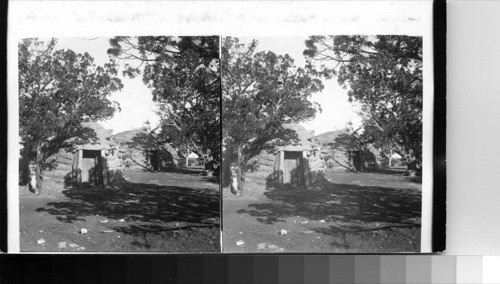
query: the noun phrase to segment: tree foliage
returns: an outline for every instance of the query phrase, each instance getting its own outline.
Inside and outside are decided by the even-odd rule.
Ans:
[[[36,39],[23,39],[18,45],[19,122],[21,142],[23,146],[22,155],[25,161],[35,160],[37,166],[43,170],[47,166],[46,159],[63,147],[71,147],[77,138],[83,142],[96,136],[92,129],[83,127],[81,123],[107,119],[111,117],[119,106],[108,98],[111,93],[119,90],[123,87],[121,81],[116,77],[117,73],[114,62],[111,61],[103,66],[94,65],[93,59],[88,53],[78,54],[71,50],[56,50],[57,39],[52,39],[47,42],[43,42]]]
[[[421,157],[422,127],[423,80],[422,75],[422,38],[407,36],[311,36],[306,42],[306,49],[303,54],[308,58],[308,65],[316,74],[329,78],[336,77],[339,83],[348,90],[349,101],[358,103],[361,107],[361,115],[363,119],[364,131],[363,136],[370,138],[379,147],[388,147],[403,156],[412,153],[418,157]]]
[[[142,73],[143,82],[152,90],[153,99],[158,105],[158,113],[161,120],[160,127],[156,129],[154,135],[162,143],[170,143],[177,147],[187,147],[192,151],[201,154],[209,151],[215,157],[220,156],[220,75],[219,52],[219,38],[214,36],[200,37],[152,37],[148,36],[135,38],[127,37],[116,37],[110,40],[111,47],[107,53],[125,62],[124,75],[134,77]]]
[[[281,135],[292,137],[294,133],[286,133],[285,124],[296,123],[314,118],[316,111],[321,110],[318,105],[308,100],[313,93],[320,91],[323,87],[322,82],[305,69],[296,67],[292,58],[288,55],[277,55],[270,51],[256,52],[258,42],[254,40],[249,45],[241,44],[237,38],[228,37],[223,40],[222,53],[223,107],[223,135],[226,146],[227,165],[236,160],[235,156],[239,150],[242,157],[237,166],[243,169],[247,160],[269,146],[268,142]]]

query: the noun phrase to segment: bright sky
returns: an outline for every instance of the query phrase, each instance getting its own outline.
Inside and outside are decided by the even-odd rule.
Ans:
[[[316,135],[335,130],[343,129],[349,121],[353,121],[354,127],[361,125],[361,119],[356,112],[352,104],[348,102],[347,90],[343,89],[337,82],[335,78],[328,80],[323,80],[324,87],[323,92],[312,95],[312,100],[320,104],[322,109],[322,113],[318,113],[315,118],[311,121],[306,122],[301,124],[308,130],[313,130]],[[256,37],[252,38],[246,37],[240,37],[241,43],[248,43],[254,38],[259,42],[257,51],[263,51],[268,50],[280,55],[289,54],[294,60],[297,67],[305,67],[305,58],[302,54],[305,48],[305,41],[308,37]]]
[[[154,111],[155,104],[152,101],[151,90],[146,87],[142,81],[142,74],[132,80],[121,76],[121,70],[119,70],[119,76],[122,81],[124,86],[121,92],[116,92],[111,95],[111,100],[116,101],[121,105],[121,112],[115,112],[114,117],[110,120],[99,122],[107,129],[112,129],[114,134],[124,131],[139,128],[143,126],[145,122],[149,120],[152,124],[158,123],[158,118]],[[108,38],[85,37],[83,38],[59,38],[56,49],[70,49],[78,53],[88,52],[94,59],[94,63],[98,65],[102,65],[109,61],[107,50],[110,47]]]

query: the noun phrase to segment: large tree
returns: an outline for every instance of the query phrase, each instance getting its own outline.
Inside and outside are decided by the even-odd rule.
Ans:
[[[291,133],[283,125],[290,123],[296,123],[314,118],[319,106],[309,100],[310,96],[324,87],[321,82],[305,69],[296,67],[292,58],[288,55],[277,55],[270,51],[256,52],[258,42],[254,40],[249,45],[241,44],[237,38],[228,37],[223,39],[222,52],[223,108],[223,133],[225,150],[223,166],[232,166],[232,170],[225,168],[226,178],[225,182],[233,181],[233,190],[241,194],[243,188],[242,175],[246,169],[248,160],[261,151],[271,146],[270,141],[280,136],[285,136],[292,140],[295,133]]]
[[[41,173],[48,165],[47,158],[62,148],[71,146],[77,139],[84,141],[92,138],[96,135],[91,129],[83,127],[81,123],[107,119],[112,117],[118,105],[108,99],[110,94],[121,89],[123,84],[116,76],[117,72],[113,60],[103,66],[96,66],[88,53],[78,54],[71,50],[56,50],[57,39],[52,39],[45,43],[36,39],[24,39],[18,43],[19,121],[21,143],[23,147],[21,155],[23,168],[21,170],[22,177],[26,178],[26,173],[30,171],[30,188],[34,191],[38,191],[42,188],[41,179]]]
[[[336,77],[340,85],[348,90],[349,101],[358,103],[361,107],[360,113],[363,119],[364,132],[363,136],[370,140],[380,148],[388,148],[403,156],[411,155],[420,160],[422,151],[422,111],[423,95],[422,88],[423,84],[422,71],[422,38],[407,36],[311,36],[306,42],[306,49],[303,54],[308,58],[309,67],[315,72],[327,78]]]
[[[214,158],[218,159],[220,155],[220,81],[219,38],[214,36],[198,37],[116,37],[110,40],[111,47],[107,53],[125,62],[124,74],[134,78],[142,72],[143,81],[152,91],[153,100],[158,104],[158,113],[161,120],[159,128],[154,128],[155,132],[151,133],[161,143],[169,143],[180,149],[184,148],[188,151],[192,151],[200,155],[210,153]]]

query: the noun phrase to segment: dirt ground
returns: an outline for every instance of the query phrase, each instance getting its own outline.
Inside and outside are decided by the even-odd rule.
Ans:
[[[328,171],[326,175],[327,180],[307,189],[275,189],[265,183],[265,177],[247,179],[244,197],[236,197],[227,190],[223,190],[223,235],[222,240],[223,252],[234,253],[293,253],[297,252],[326,253],[359,253],[420,252],[421,196],[421,181],[402,175],[402,172],[371,173],[353,173]]]
[[[28,191],[26,187],[20,185],[20,243],[21,251],[30,252],[187,252],[220,252],[220,201],[218,178],[199,176],[200,171],[166,172],[145,172],[140,170],[123,172],[127,181],[112,186],[81,189],[64,188],[63,184],[49,180],[44,183],[44,192],[40,195],[35,195]],[[87,233],[82,233],[82,229],[86,229]]]

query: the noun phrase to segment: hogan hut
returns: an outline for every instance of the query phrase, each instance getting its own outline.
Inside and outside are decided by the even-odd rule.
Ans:
[[[285,126],[286,129],[294,130],[296,134],[296,138],[291,141],[286,141],[282,138],[278,138],[270,142],[278,145],[269,150],[263,151],[251,159],[248,164],[256,165],[253,170],[246,175],[250,178],[260,176],[267,175],[267,179],[275,184],[290,185],[295,187],[302,186],[307,186],[321,179],[325,168],[323,162],[320,157],[320,152],[321,148],[311,131],[307,131],[303,126],[296,124],[290,124]]]
[[[379,159],[379,150],[371,144],[361,144],[359,140],[355,138],[354,134],[352,132],[345,130],[338,130],[321,134],[316,137],[319,142],[322,146],[321,157],[325,162],[327,167],[334,170],[344,170],[363,171],[369,169],[377,168],[380,164]]]
[[[177,152],[170,144],[159,144],[145,129],[137,129],[123,132],[114,135],[114,138],[120,146],[119,154],[121,158],[122,165],[127,168],[132,169],[144,169],[154,171],[159,171],[177,165],[178,161]]]
[[[60,149],[54,154],[47,159],[50,166],[44,173],[44,179],[59,182],[64,182],[67,186],[72,185],[74,186],[87,185],[93,186],[98,185],[105,185],[114,180],[117,176],[121,176],[121,167],[119,161],[116,143],[112,137],[110,130],[106,130],[99,124],[95,122],[82,123],[85,128],[93,130],[96,136],[84,143],[75,138],[69,139],[70,147]]]
[[[73,182],[77,185],[106,185],[113,180],[117,172],[121,172],[121,165],[119,164],[118,151],[118,146],[116,142],[113,138],[110,130],[106,130],[99,123],[86,123],[85,126],[94,129],[96,136],[96,140],[83,144],[75,145],[73,153]]]

